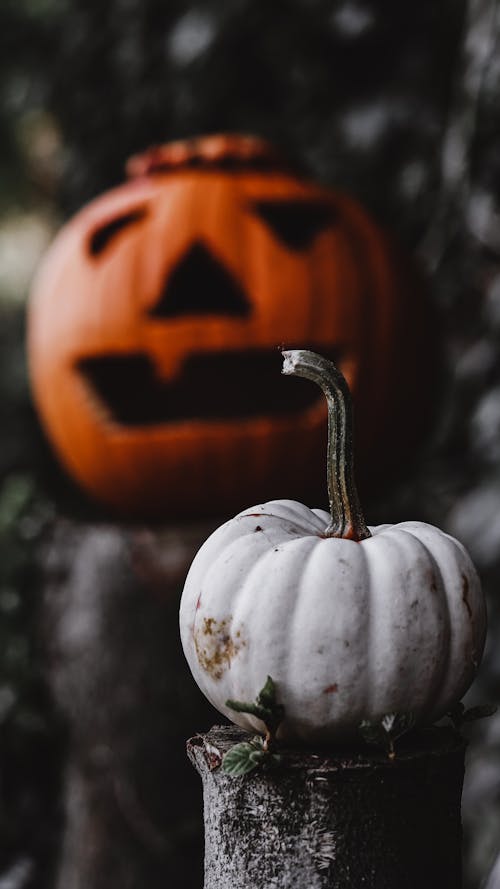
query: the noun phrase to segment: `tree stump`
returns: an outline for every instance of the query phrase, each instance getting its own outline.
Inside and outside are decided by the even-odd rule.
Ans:
[[[44,573],[44,633],[51,689],[68,726],[66,775],[64,785],[65,825],[57,884],[60,889],[159,889],[171,884],[187,889],[199,889],[202,879],[202,842],[201,795],[199,784],[184,754],[186,735],[211,726],[215,714],[193,682],[181,649],[178,627],[179,598],[185,575],[194,553],[213,527],[201,523],[154,530],[60,520],[56,523],[42,557]]]
[[[203,780],[205,833],[205,889],[362,889],[459,889],[462,885],[460,804],[464,769],[465,742],[450,728],[422,730],[400,741],[395,759],[389,759],[385,753],[366,748],[361,751],[283,750],[281,764],[267,770],[260,768],[239,779],[226,775],[220,767],[224,753],[234,744],[250,737],[239,728],[218,726],[188,741],[188,755]]]

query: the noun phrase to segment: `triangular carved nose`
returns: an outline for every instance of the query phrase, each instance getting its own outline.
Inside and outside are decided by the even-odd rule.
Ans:
[[[197,241],[185,254],[170,274],[158,301],[149,311],[150,315],[157,318],[168,318],[186,315],[198,315],[217,314],[246,317],[251,313],[251,305],[246,295],[236,280],[213,256],[203,243]]]

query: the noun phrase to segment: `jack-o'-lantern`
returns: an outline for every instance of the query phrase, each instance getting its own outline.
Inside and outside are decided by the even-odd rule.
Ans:
[[[302,500],[321,490],[326,413],[322,400],[305,385],[301,402],[281,380],[279,346],[305,345],[336,360],[351,385],[356,405],[359,473],[363,476],[364,454],[379,455],[379,467],[397,414],[398,432],[387,449],[391,462],[396,448],[408,446],[416,439],[423,418],[418,408],[423,402],[415,369],[417,349],[422,348],[425,315],[420,295],[386,237],[356,202],[344,194],[321,187],[288,168],[268,143],[255,137],[221,135],[168,144],[129,161],[129,181],[93,201],[64,226],[48,253],[35,280],[29,312],[29,358],[35,399],[48,436],[67,470],[91,494],[120,514],[132,517],[223,514],[253,500],[279,495],[282,490]],[[238,370],[239,410],[234,414],[235,366]]]

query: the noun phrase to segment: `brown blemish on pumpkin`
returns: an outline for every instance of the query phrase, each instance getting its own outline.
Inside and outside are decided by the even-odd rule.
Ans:
[[[233,639],[230,632],[231,617],[218,621],[214,618],[208,617],[203,619],[201,626],[196,628],[194,634],[194,643],[199,664],[213,679],[217,680],[221,679],[224,673],[230,666],[231,662],[245,644],[241,637],[241,631],[237,631]]]
[[[256,531],[254,532],[260,532],[262,531],[262,527],[259,525],[257,525],[254,530]]]
[[[438,592],[438,587],[436,579],[434,575],[432,575],[431,578],[430,588],[431,592],[436,593]]]
[[[201,593],[200,593],[197,599],[196,606],[196,611],[199,610],[199,609],[201,605]]]
[[[473,617],[472,610],[468,597],[469,591],[469,581],[466,575],[462,573],[462,600],[464,603],[468,613],[470,620]]]
[[[337,683],[333,683],[322,690],[324,694],[329,694],[336,693],[338,690],[338,685]]]

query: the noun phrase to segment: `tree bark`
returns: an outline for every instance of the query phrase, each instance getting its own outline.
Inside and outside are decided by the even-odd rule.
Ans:
[[[239,779],[226,775],[220,767],[224,753],[234,744],[250,737],[239,728],[218,726],[188,741],[188,755],[203,780],[205,833],[205,889],[362,889],[458,889],[462,886],[460,805],[464,768],[465,743],[454,730],[443,728],[424,730],[400,741],[395,759],[366,747],[363,751],[283,750],[281,764],[268,770],[260,768]]]
[[[179,598],[185,574],[197,548],[211,529],[207,524],[189,524],[157,530],[57,521],[42,557],[44,572],[44,634],[51,688],[68,726],[66,775],[64,791],[65,825],[57,885],[61,889],[159,889],[171,884],[187,889],[199,889],[202,878],[202,828],[200,787],[184,753],[186,735],[211,726],[215,713],[198,691],[181,651],[178,627]]]

